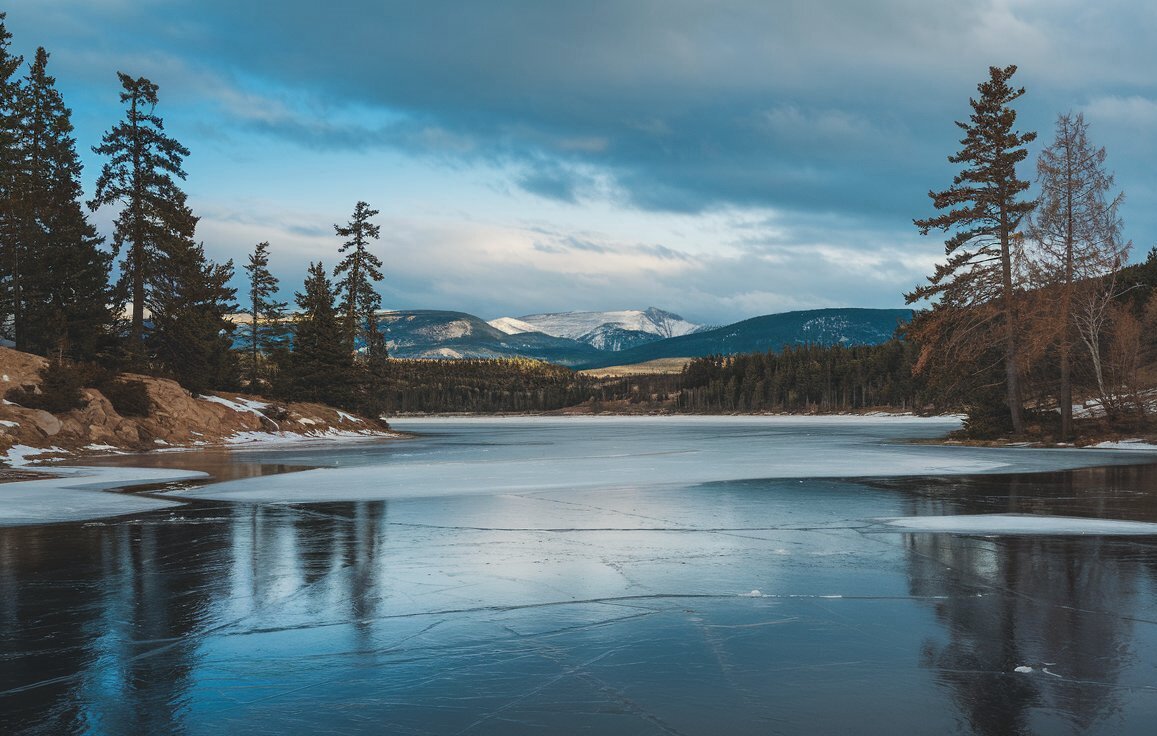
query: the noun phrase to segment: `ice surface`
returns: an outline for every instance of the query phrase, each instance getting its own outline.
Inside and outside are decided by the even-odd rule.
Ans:
[[[959,426],[958,418],[922,418],[907,416],[772,417],[517,418],[397,420],[394,428],[431,435],[466,432],[472,440],[437,453],[419,452],[372,466],[316,469],[287,478],[262,477],[178,491],[195,498],[262,502],[314,502],[338,500],[384,500],[401,498],[615,487],[638,487],[747,479],[933,475],[1064,468],[1112,461],[1112,453],[1096,454],[1085,451],[973,448],[898,443],[901,439],[938,437]]]
[[[333,476],[373,484],[396,484],[401,469],[423,488],[387,501],[266,505],[208,501],[89,523],[0,529],[0,733],[333,734],[622,735],[896,733],[1150,735],[1157,712],[1152,662],[1157,662],[1157,547],[1140,537],[906,533],[878,519],[1008,512],[1157,522],[1157,466],[1134,464],[1143,453],[982,449],[896,445],[889,440],[941,431],[918,420],[701,419],[686,420],[496,420],[421,422],[425,435],[412,441],[283,445],[203,454],[237,464],[238,475],[271,465],[328,465]],[[873,468],[981,463],[989,475],[857,480],[802,478],[731,480],[732,466],[846,469],[845,455],[865,458]],[[459,484],[519,468],[531,488],[447,496],[429,492],[444,476]],[[577,486],[557,470],[618,462],[636,447],[641,454],[629,485],[606,473],[604,486]],[[1007,475],[995,471],[1112,462],[1118,465],[1063,473]],[[688,463],[672,469],[664,458],[711,458],[716,478]],[[312,474],[270,475],[289,493]],[[149,455],[151,462],[186,462],[202,453]]]
[[[41,479],[0,484],[0,526],[93,519],[175,506],[175,502],[140,496],[101,492],[107,489],[136,485],[172,482],[204,477],[204,472],[162,469],[90,467],[54,467]]]
[[[1005,514],[981,514],[977,515],[919,516],[884,520],[886,524],[908,531],[942,532],[987,535],[1021,535],[1025,534],[1042,535],[1146,535],[1157,536],[1157,523],[1090,518],[1035,515]]]

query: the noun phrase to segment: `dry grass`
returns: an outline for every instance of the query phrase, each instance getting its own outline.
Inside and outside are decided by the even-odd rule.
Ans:
[[[637,364],[614,366],[579,371],[580,374],[598,378],[614,378],[632,375],[679,374],[685,365],[690,362],[693,358],[662,358]]]

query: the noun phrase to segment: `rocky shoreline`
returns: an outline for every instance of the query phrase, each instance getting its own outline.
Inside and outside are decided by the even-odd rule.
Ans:
[[[144,384],[152,407],[148,417],[122,417],[100,391],[90,388],[82,389],[83,407],[58,415],[5,401],[0,402],[0,458],[9,466],[24,465],[27,461],[114,451],[140,452],[159,448],[234,445],[262,439],[302,439],[341,436],[391,436],[385,424],[316,403],[275,402],[256,396],[224,392],[195,396],[172,380],[126,373],[123,378]],[[0,347],[0,396],[17,387],[32,389],[40,384],[40,370],[47,362],[41,357]]]

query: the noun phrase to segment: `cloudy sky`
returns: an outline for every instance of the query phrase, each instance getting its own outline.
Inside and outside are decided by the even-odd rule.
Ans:
[[[770,312],[830,306],[896,307],[943,253],[940,239],[919,237],[910,220],[931,214],[927,191],[949,185],[961,119],[988,66],[1015,63],[1028,94],[1018,103],[1020,129],[1039,131],[1045,144],[1061,111],[1083,112],[1128,198],[1121,213],[1138,258],[1157,242],[1157,5],[1145,0],[597,0],[477,0],[402,2],[387,0],[8,0],[8,25],[15,51],[29,57],[39,44],[53,54],[49,66],[74,113],[89,193],[101,162],[88,150],[121,116],[117,70],[157,82],[167,130],[191,149],[186,190],[200,221],[198,235],[213,258],[242,260],[258,240],[271,241],[273,266],[288,296],[299,287],[308,261],[337,262],[332,223],[345,222],[359,199],[381,210],[384,306],[462,310],[489,318],[550,311],[663,307],[699,322],[723,323]],[[106,234],[114,213],[102,210],[95,219]]]

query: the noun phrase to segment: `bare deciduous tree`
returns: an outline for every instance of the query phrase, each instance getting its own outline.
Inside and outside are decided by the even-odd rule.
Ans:
[[[1103,404],[1108,408],[1112,392],[1106,384],[1105,365],[1101,350],[1103,332],[1112,319],[1114,302],[1118,293],[1116,272],[1124,265],[1131,243],[1121,243],[1121,225],[1118,210],[1124,194],[1109,198],[1115,177],[1105,171],[1106,149],[1094,147],[1087,138],[1088,126],[1082,115],[1063,114],[1058,116],[1054,141],[1042,151],[1037,161],[1037,180],[1042,192],[1029,232],[1036,245],[1045,286],[1059,289],[1060,303],[1056,314],[1060,375],[1059,402],[1063,437],[1071,436],[1072,410],[1072,351],[1078,337],[1086,349]]]

